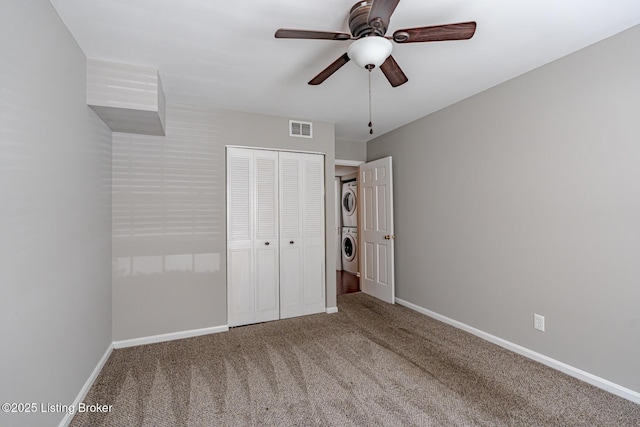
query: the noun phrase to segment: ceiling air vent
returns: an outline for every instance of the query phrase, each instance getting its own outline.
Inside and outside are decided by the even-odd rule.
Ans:
[[[312,138],[312,122],[305,122],[290,120],[289,123],[289,131],[290,129],[289,136],[293,137]]]

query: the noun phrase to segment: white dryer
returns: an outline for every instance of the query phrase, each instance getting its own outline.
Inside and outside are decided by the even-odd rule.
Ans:
[[[345,182],[342,186],[342,197],[341,199],[343,227],[357,227],[357,184],[355,180],[353,181]]]
[[[341,246],[342,250],[342,269],[352,274],[357,274],[358,268],[357,228],[353,227],[342,227],[342,242]]]

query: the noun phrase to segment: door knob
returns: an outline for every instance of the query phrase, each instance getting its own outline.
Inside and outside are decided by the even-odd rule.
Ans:
[[[384,238],[385,240],[389,240],[394,239],[397,237],[394,235],[385,235]]]
[[[293,240],[288,243],[293,244],[294,244],[294,241]]]
[[[268,242],[265,242],[265,245],[268,245],[266,246],[270,245],[270,242],[266,241]]]

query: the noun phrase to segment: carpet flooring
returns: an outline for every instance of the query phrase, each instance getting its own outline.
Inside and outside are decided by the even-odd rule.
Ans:
[[[235,328],[228,332],[150,345],[114,350],[85,399],[85,403],[114,405],[109,413],[77,413],[71,427],[88,426],[384,426],[640,426],[640,406],[599,389],[467,333],[398,305],[389,305],[361,293],[338,296],[338,314],[321,314]]]

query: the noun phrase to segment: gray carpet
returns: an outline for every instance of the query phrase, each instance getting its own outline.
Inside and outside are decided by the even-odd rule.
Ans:
[[[229,426],[238,425],[283,426],[331,425],[340,426],[640,426],[640,405],[622,399],[471,335],[400,306],[387,304],[360,293],[338,296],[339,314],[322,314],[236,328],[223,333],[114,351],[87,396],[85,403],[113,404],[112,412],[104,414],[76,414],[71,426]]]

